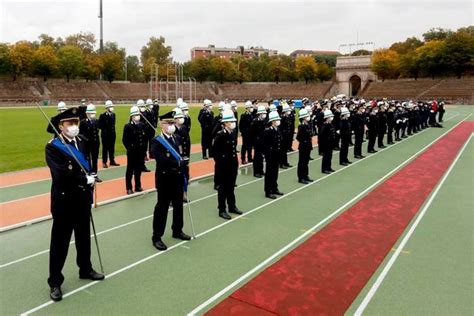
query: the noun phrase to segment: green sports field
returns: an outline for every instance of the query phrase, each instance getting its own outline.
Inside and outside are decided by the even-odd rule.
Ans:
[[[171,215],[163,241],[170,247],[167,252],[156,252],[151,243],[151,225],[153,208],[156,202],[156,194],[152,193],[99,207],[94,213],[107,279],[99,283],[79,280],[75,259],[75,250],[72,246],[63,272],[66,278],[63,288],[66,297],[59,303],[49,302],[47,282],[49,237],[52,222],[46,221],[0,234],[0,279],[1,283],[0,306],[4,315],[34,312],[45,314],[107,314],[128,315],[132,314],[183,315],[206,303],[197,313],[201,314],[214,306],[238,288],[332,222],[389,177],[414,160],[425,150],[462,121],[472,121],[473,107],[456,106],[448,108],[443,129],[430,128],[345,167],[337,166],[337,152],[332,161],[337,172],[327,176],[320,173],[321,158],[313,151],[314,160],[310,162],[310,176],[317,181],[305,186],[297,183],[295,167],[280,171],[279,188],[287,194],[276,200],[264,199],[262,179],[253,178],[251,167],[240,169],[236,191],[237,205],[246,213],[226,223],[217,216],[217,198],[212,186],[212,178],[205,178],[192,183],[190,187],[191,208],[198,238],[189,242],[179,242],[171,237]],[[472,300],[474,291],[472,261],[474,255],[473,186],[474,172],[472,166],[474,146],[472,136],[436,194],[423,217],[364,309],[364,315],[472,315],[474,311]],[[353,314],[358,310],[401,242],[415,222],[415,217],[376,272],[345,313]],[[44,188],[29,185],[15,187],[25,196],[44,192]],[[185,232],[191,233],[187,210],[185,205]],[[42,120],[34,110],[28,110],[30,120]],[[289,159],[292,166],[297,164],[297,154],[292,154]],[[93,264],[98,269],[97,257],[93,248]],[[30,142],[36,142],[32,135],[22,129],[23,135],[31,135]],[[38,132],[45,127],[42,121]],[[13,140],[9,148],[15,147]],[[17,157],[25,154],[21,150]],[[43,141],[38,151],[42,151]]]
[[[0,119],[2,123],[0,126],[0,173],[37,167],[45,166],[44,153],[44,146],[51,137],[46,131],[47,123],[41,113],[37,108],[32,107],[30,108],[0,108]],[[121,105],[114,108],[117,115],[116,129],[117,133],[116,146],[116,155],[125,154],[125,149],[122,143],[123,126],[128,122],[130,105]],[[193,124],[191,131],[191,139],[192,143],[200,143],[201,134],[199,123],[197,119],[200,107],[190,107],[190,114]],[[51,117],[57,114],[55,106],[44,107],[45,112]],[[165,113],[172,110],[174,106],[160,106],[160,113]],[[97,117],[104,111],[104,107],[99,106],[97,109]],[[238,109],[240,113],[244,111],[242,107]],[[213,112],[217,113],[216,108]]]

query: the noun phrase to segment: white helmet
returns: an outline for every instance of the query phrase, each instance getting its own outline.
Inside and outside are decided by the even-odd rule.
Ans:
[[[283,103],[282,108],[282,112],[290,112],[291,110],[290,106],[286,103]]]
[[[218,108],[221,112],[222,111],[224,110],[226,103],[222,101],[220,103],[219,101]]]
[[[187,103],[185,102],[181,102],[179,106],[178,106],[182,111],[189,110],[189,107]]]
[[[140,112],[138,106],[132,106],[130,109],[130,117],[133,116],[140,115]]]
[[[147,99],[146,101],[146,105],[153,105],[153,103],[152,99]]]
[[[271,111],[269,114],[269,122],[281,120],[281,119],[277,111]]]
[[[253,105],[251,101],[246,101],[245,106],[245,108],[249,108],[253,107]]]
[[[233,99],[230,103],[231,107],[236,108],[237,108],[237,102],[234,100]]]
[[[227,109],[222,112],[222,117],[221,121],[222,123],[227,122],[236,122],[236,118],[235,118],[233,110]]]
[[[105,103],[105,108],[113,107],[114,106],[112,101],[111,100],[107,100]]]
[[[60,101],[57,106],[57,109],[58,111],[67,110],[66,103],[62,101]]]
[[[145,106],[145,103],[143,99],[139,99],[136,104],[138,107],[142,107]]]
[[[257,114],[266,114],[267,112],[265,108],[265,106],[261,105],[259,105],[257,109]]]
[[[341,108],[341,115],[349,115],[350,117],[350,112],[348,108],[344,106],[344,107]]]
[[[331,110],[327,109],[329,110],[325,110],[324,113],[324,119],[329,118],[334,116],[334,115]]]
[[[179,108],[175,108],[174,111],[174,117],[175,119],[180,118],[184,118],[184,116],[182,110]]]
[[[181,98],[178,98],[176,103],[178,107],[179,107],[179,106],[183,101],[184,100],[180,97]]]
[[[94,106],[91,102],[88,106],[87,104],[86,113],[93,114],[97,113],[96,112],[96,108],[95,105]]]
[[[273,104],[272,104],[269,106],[270,112],[277,111],[277,107]]]
[[[299,118],[300,119],[302,119],[310,116],[307,110],[303,108],[304,109],[302,109],[298,112]]]
[[[211,106],[212,105],[212,101],[208,99],[205,99],[204,101],[204,105],[207,106]]]

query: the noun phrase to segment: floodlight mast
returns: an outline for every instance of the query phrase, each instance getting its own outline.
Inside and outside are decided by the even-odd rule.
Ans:
[[[103,53],[103,9],[102,0],[100,0],[99,12],[99,16],[98,16],[100,20],[100,53]]]

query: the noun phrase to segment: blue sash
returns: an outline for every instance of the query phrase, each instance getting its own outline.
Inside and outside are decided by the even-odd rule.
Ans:
[[[178,162],[182,161],[182,157],[180,155],[176,150],[168,141],[161,135],[155,137],[155,139],[165,147]],[[184,182],[183,184],[184,192],[187,192],[188,182],[188,180],[183,170],[181,170],[181,174],[183,175]]]
[[[71,151],[76,157],[77,159],[87,172],[90,173],[91,170],[90,165],[86,158],[85,158],[83,153],[80,151],[74,146],[70,144],[63,144],[59,138],[60,137],[56,137],[51,143],[53,145],[69,157],[75,160],[73,156],[71,155]],[[70,151],[69,152],[68,148],[72,150]],[[67,149],[66,147],[67,145],[68,147]]]

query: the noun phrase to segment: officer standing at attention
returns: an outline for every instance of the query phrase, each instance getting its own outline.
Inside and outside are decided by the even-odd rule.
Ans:
[[[253,162],[252,153],[252,148],[253,146],[252,141],[251,128],[251,124],[254,118],[253,113],[254,109],[253,105],[251,101],[247,101],[245,104],[245,112],[241,114],[239,125],[240,132],[242,136],[242,140],[241,157],[242,164],[246,164],[248,162]]]
[[[155,130],[157,126],[157,122],[155,113],[153,108],[154,106],[153,101],[150,99],[145,100],[146,108],[142,114],[147,120],[150,124],[149,125],[146,121],[142,123],[145,125],[146,137],[146,151],[148,151],[148,155],[145,155],[145,161],[149,160],[148,156],[150,156],[150,158],[153,158],[151,152],[151,141],[153,138],[155,134]]]
[[[208,155],[212,157],[211,151],[212,137],[212,130],[214,117],[214,113],[212,111],[212,101],[206,98],[204,101],[203,107],[200,111],[198,116],[198,120],[201,126],[201,135],[202,159],[208,159]]]
[[[87,158],[91,166],[91,170],[92,174],[96,176],[96,182],[103,182],[97,175],[98,169],[98,160],[100,143],[99,136],[98,126],[98,122],[96,118],[96,107],[92,104],[87,105],[86,114],[86,118],[81,120],[79,127],[81,135],[83,135],[85,139],[87,152],[86,153]]]
[[[185,102],[181,102],[178,107],[182,112],[184,116],[184,124],[187,128],[190,133],[192,121],[191,123],[191,118],[189,115],[189,107],[187,103]]]
[[[292,144],[294,131],[290,129],[293,127],[291,122],[292,118],[290,117],[291,109],[287,103],[283,103],[281,112],[282,112],[280,128],[279,128],[281,133],[282,139],[282,145],[280,163],[280,168],[285,169],[292,167],[289,163],[287,154]]]
[[[299,183],[306,184],[314,181],[309,178],[309,164],[310,156],[312,149],[312,128],[310,124],[311,118],[309,114],[306,109],[302,109],[298,112],[300,121],[296,138],[299,143],[298,147],[299,153],[299,157],[297,170],[297,174]]]
[[[105,107],[106,111],[100,115],[99,120],[99,129],[101,130],[102,152],[102,158],[103,168],[108,168],[107,162],[109,157],[110,162],[110,166],[121,166],[115,162],[115,149],[116,133],[115,129],[116,119],[114,112],[113,113],[114,108],[113,104],[111,100],[106,100]]]
[[[175,134],[180,137],[183,155],[186,157],[190,157],[191,151],[191,142],[189,132],[186,125],[184,125],[185,120],[183,113],[180,108],[174,108],[174,116],[176,129]],[[190,175],[189,172],[189,165],[183,167],[183,171],[187,182],[189,182]],[[183,202],[188,202],[186,191],[183,196]]]
[[[350,115],[349,109],[345,106],[341,108],[340,119],[340,129],[339,131],[341,143],[340,147],[339,160],[340,165],[346,166],[352,163],[348,159],[348,150],[352,132],[351,128],[351,124],[349,119]]]
[[[147,123],[146,122],[147,126],[143,125],[143,127],[145,134],[145,145],[141,146],[142,152],[143,151],[142,155],[144,160],[144,162],[148,160],[147,153],[148,146],[146,140],[147,142],[147,128],[151,128],[149,124]],[[145,102],[143,99],[139,99],[136,104],[138,108],[140,113],[138,115],[143,116],[147,119],[148,119],[146,115],[146,110],[147,110]],[[142,172],[152,172],[147,168],[145,163],[143,163],[142,168]],[[144,120],[143,120],[143,121],[147,122]]]
[[[269,121],[270,126],[266,128],[263,134],[263,149],[265,157],[266,165],[264,184],[265,196],[271,199],[276,199],[277,195],[281,195],[285,194],[279,191],[277,180],[278,180],[279,164],[281,158],[282,142],[282,137],[278,127],[280,126],[281,119],[276,110],[269,113]]]
[[[218,213],[220,217],[227,220],[231,220],[230,212],[239,215],[244,214],[237,208],[236,204],[234,191],[238,172],[237,145],[237,135],[234,131],[236,127],[236,119],[232,110],[225,110],[222,114],[222,120],[221,120],[223,127],[217,134],[213,142],[215,166],[215,171],[216,173],[215,180],[218,187]]]
[[[146,150],[146,136],[145,125],[140,121],[141,117],[137,105],[130,108],[130,117],[131,119],[129,123],[125,124],[123,134],[122,142],[127,151],[127,163],[125,179],[127,194],[133,194],[132,177],[134,177],[135,183],[135,192],[142,192],[143,190],[141,183],[141,175],[145,159],[144,154]]]
[[[328,174],[335,171],[331,166],[332,155],[335,142],[335,130],[334,126],[332,122],[334,116],[331,110],[328,109],[324,111],[324,122],[321,127],[321,129],[318,135],[319,146],[321,147],[322,157],[323,155],[322,162],[322,167],[321,169],[323,173]]]
[[[79,112],[77,108],[71,108],[57,115],[56,128],[61,134],[49,142],[45,149],[47,165],[50,169],[52,179],[51,194],[51,213],[53,219],[49,257],[49,274],[48,283],[50,287],[50,296],[53,301],[60,301],[62,297],[61,286],[64,280],[62,271],[67,255],[72,232],[74,231],[77,254],[76,262],[79,268],[79,279],[104,280],[104,275],[94,271],[91,261],[90,224],[93,185],[95,181],[95,177],[84,172],[71,154],[71,150],[86,170],[90,173],[90,166],[86,158],[86,144],[79,135]],[[59,137],[67,144],[65,146]]]
[[[264,153],[263,139],[263,133],[264,133],[267,121],[267,112],[264,106],[258,106],[257,113],[257,117],[252,121],[251,126],[252,144],[253,142],[255,148],[253,162],[253,175],[258,178],[262,178],[264,174],[263,165],[263,157]]]
[[[365,112],[365,105],[361,104],[357,109],[357,111],[354,115],[352,122],[352,127],[354,131],[354,158],[361,159],[366,158],[362,154],[362,145],[364,136],[365,128],[366,117]]]
[[[155,248],[161,251],[167,250],[167,246],[162,240],[166,225],[168,213],[168,208],[171,202],[173,209],[172,237],[177,239],[184,240],[189,240],[192,238],[183,232],[183,199],[184,187],[187,186],[183,170],[189,163],[189,158],[183,155],[180,137],[174,134],[176,130],[173,111],[160,116],[160,124],[161,134],[152,140],[152,151],[156,161],[155,184],[157,191],[158,200],[154,209],[152,242]]]

